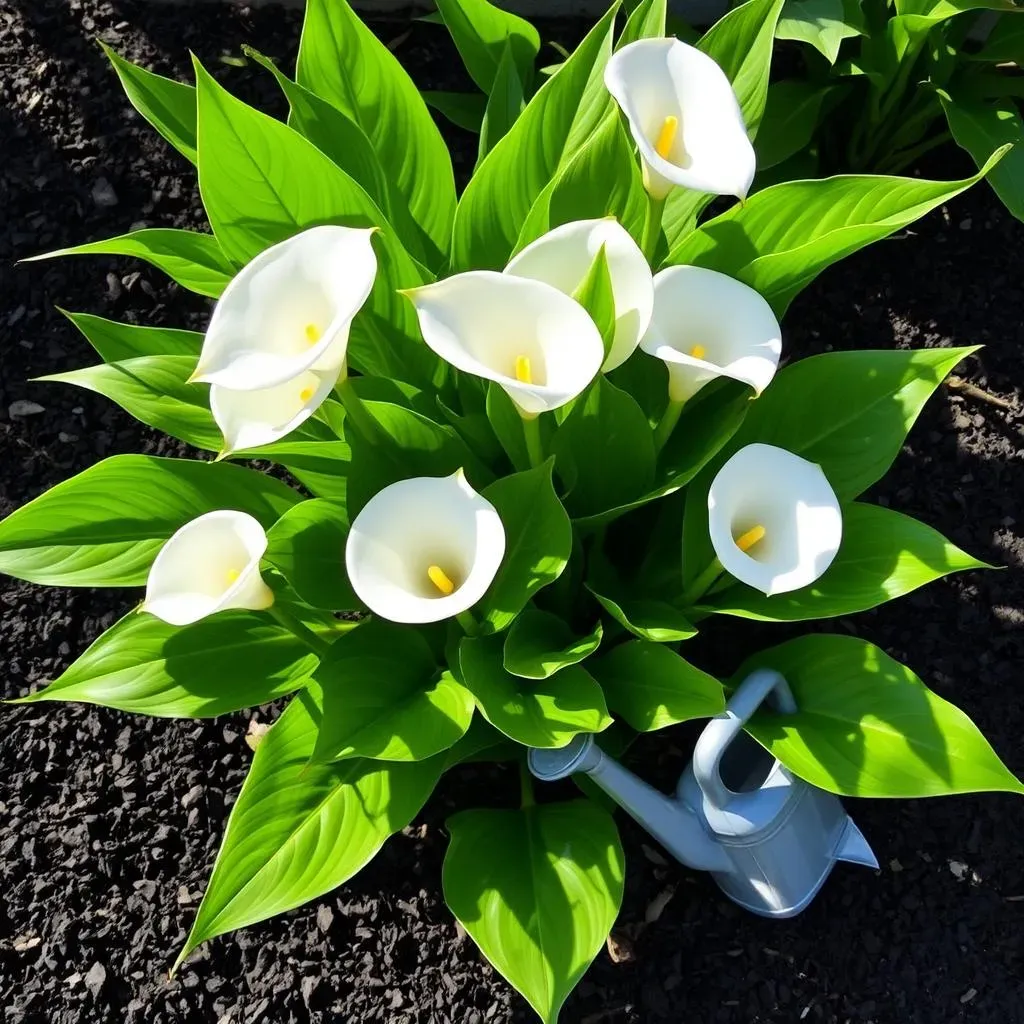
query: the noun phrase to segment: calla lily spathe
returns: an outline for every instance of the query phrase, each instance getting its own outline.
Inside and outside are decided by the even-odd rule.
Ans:
[[[220,510],[207,513],[185,524],[161,548],[149,572],[145,600],[140,608],[175,626],[187,625],[214,613],[228,609],[265,609],[273,605],[274,595],[260,575],[259,563],[267,547],[267,537],[260,522],[247,513],[230,510]]]
[[[470,271],[404,293],[414,304],[425,343],[439,356],[459,370],[498,383],[527,418],[558,408],[578,396],[597,375],[604,360],[603,342],[594,321],[580,304],[548,283],[491,271]]]
[[[728,77],[714,60],[696,48],[675,39],[643,39],[627,45],[610,57],[604,73],[605,85],[625,115],[642,160],[645,186],[654,199],[663,199],[676,184],[697,191],[746,197],[756,170],[754,150],[748,138],[741,110]]]
[[[342,373],[343,365],[330,370],[305,370],[290,380],[270,388],[245,391],[232,390],[215,385],[210,388],[210,406],[213,417],[224,438],[223,457],[237,451],[261,447],[281,439],[309,419],[330,394]]]
[[[363,507],[352,524],[346,546],[346,567],[351,585],[362,602],[376,615],[399,623],[425,623],[443,620],[465,612],[484,595],[500,567],[505,551],[505,530],[496,509],[470,486],[461,470],[447,477],[420,477],[403,480],[383,488]]]
[[[842,537],[842,516],[839,502],[821,467],[788,451],[771,445],[755,443],[738,450],[723,466],[712,481],[708,497],[710,538],[716,554],[724,569],[742,582],[770,596],[809,586],[824,573],[838,552]]]
[[[747,383],[758,396],[771,381],[777,369],[781,353],[781,327],[768,302],[756,291],[740,281],[713,270],[690,266],[674,266],[660,271],[654,278],[654,309],[650,327],[639,345],[643,351],[664,361],[668,367],[670,399],[675,402],[686,401],[714,378],[725,376]]]
[[[308,370],[328,372],[344,366],[350,322],[370,295],[378,266],[371,241],[374,230],[325,225],[308,229],[273,246],[256,257],[232,279],[214,309],[193,379],[233,390],[246,391],[276,387]]]
[[[602,245],[606,255],[615,308],[615,332],[611,348],[601,370],[607,372],[620,365],[633,353],[650,322],[654,300],[653,281],[650,268],[640,248],[626,230],[613,217],[571,222],[551,230],[528,245],[511,260],[504,273],[542,281],[571,296],[584,281]]]

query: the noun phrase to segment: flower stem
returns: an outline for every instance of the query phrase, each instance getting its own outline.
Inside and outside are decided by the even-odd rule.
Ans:
[[[533,789],[532,777],[525,759],[519,761],[521,791],[521,809],[527,809],[533,807],[535,803]]]
[[[479,631],[479,625],[472,613],[468,609],[456,614],[455,618],[467,636],[471,637],[477,635]]]
[[[716,556],[709,564],[695,579],[682,595],[681,603],[684,608],[689,608],[695,605],[698,601],[724,572],[724,567]]]
[[[649,263],[653,265],[658,242],[661,231],[662,219],[666,198],[656,199],[652,197],[649,200],[643,233],[642,250]]]
[[[667,442],[678,422],[685,403],[681,401],[674,401],[670,399],[664,413],[655,430],[654,441],[656,452],[660,453]]]
[[[353,425],[358,433],[370,444],[376,444],[381,438],[380,428],[353,387],[350,379],[347,375],[335,388],[335,392],[342,404],[347,418]]]
[[[531,468],[536,468],[544,462],[544,456],[540,430],[540,424],[538,415],[530,418],[523,417],[522,422],[528,457]]]
[[[303,642],[316,654],[322,658],[330,652],[331,644],[319,636],[290,613],[284,610],[279,604],[275,603],[268,611],[277,622]]]

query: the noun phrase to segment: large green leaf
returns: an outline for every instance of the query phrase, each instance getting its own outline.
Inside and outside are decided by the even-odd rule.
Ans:
[[[970,153],[976,164],[982,168],[1000,146],[1010,143],[1013,147],[1001,161],[988,172],[987,180],[1009,211],[1019,220],[1024,220],[1024,124],[1016,101],[1009,97],[1001,97],[990,103],[958,95],[951,98],[939,92],[949,126],[956,142]]]
[[[249,512],[269,528],[300,497],[280,481],[238,466],[137,455],[117,455],[50,489],[0,522],[0,571],[36,583],[60,586],[136,586],[145,582],[149,567],[163,543],[186,522],[209,511],[226,508]]]
[[[633,7],[616,44],[616,50],[640,39],[651,38],[663,38],[666,34],[666,24],[667,4],[666,0],[643,0]],[[626,5],[627,11],[631,5],[628,1]]]
[[[175,970],[196,947],[209,938],[260,921],[310,901],[348,880],[370,861],[390,835],[407,825],[428,797],[445,765],[440,757],[425,762],[395,763],[358,759],[324,765],[309,764],[321,716],[318,692],[312,687],[296,697],[258,746],[250,771],[232,810],[210,882],[187,940],[175,964]]]
[[[184,230],[165,228],[144,228],[116,237],[61,249],[27,258],[24,262],[74,255],[105,255],[128,256],[142,259],[159,269],[185,288],[202,295],[218,298],[238,269],[227,256],[214,236]]]
[[[765,107],[774,38],[778,21],[783,5],[783,0],[746,0],[746,2],[732,9],[711,27],[697,44],[698,48],[713,58],[722,68],[731,81],[742,111],[745,123],[751,138],[756,136]]]
[[[196,364],[195,355],[150,355],[49,375],[38,380],[71,384],[105,396],[143,423],[197,447],[211,451],[219,451],[223,445],[223,439],[209,409],[209,386],[186,383]]]
[[[624,505],[645,494],[654,482],[656,455],[652,431],[645,415],[635,400],[600,374],[585,394],[578,400],[556,435],[554,446],[558,474],[567,488],[566,505],[573,517],[593,516]]]
[[[667,263],[704,266],[736,277],[762,293],[781,318],[792,299],[822,270],[860,248],[889,235],[965,190],[989,172],[1001,155],[998,151],[979,173],[969,178],[950,182],[872,175],[847,175],[817,180],[788,182],[766,188],[690,233],[671,251]]]
[[[360,756],[392,761],[422,760],[451,747],[468,730],[474,709],[473,695],[452,676],[437,665],[431,647],[414,628],[373,619],[336,642],[315,675],[323,691],[323,716],[312,760],[322,762]]]
[[[348,513],[353,519],[372,496],[385,487],[400,480],[416,476],[447,476],[461,468],[466,470],[471,481],[479,488],[479,476],[473,469],[475,461],[465,444],[453,429],[439,424],[415,411],[390,402],[366,401],[362,406],[370,416],[366,432],[354,428],[346,431],[352,451],[348,490]]]
[[[901,596],[950,573],[988,567],[962,551],[930,527],[910,517],[882,507],[854,502],[843,510],[843,537],[839,553],[824,575],[808,587],[770,597],[738,582],[724,590],[710,595],[703,603],[709,610],[742,617],[775,621],[791,621],[832,617],[860,612]]]
[[[714,716],[724,710],[725,702],[722,685],[718,680],[697,668],[663,644],[637,639],[621,645],[594,661],[592,670],[603,689],[611,710],[621,717],[634,729],[643,732],[656,730],[691,719]]]
[[[57,700],[90,703],[157,717],[210,718],[269,702],[306,685],[319,660],[302,641],[261,614],[233,609],[184,627],[171,626],[152,615],[132,612],[100,636],[66,671],[44,689],[22,699],[21,703]]]
[[[688,639],[696,635],[697,629],[678,608],[661,599],[634,595],[612,581],[603,579],[599,581],[588,580],[586,587],[613,619],[637,637],[657,643],[672,643]]]
[[[730,446],[730,451],[754,441],[785,448],[821,466],[841,501],[856,497],[887,472],[927,399],[956,364],[975,351],[977,347],[910,350],[884,350],[826,353],[797,361],[780,371],[771,385],[753,405]]]
[[[438,0],[438,9],[457,47],[470,76],[483,92],[491,94],[506,48],[510,53],[519,81],[529,83],[532,78],[534,60],[540,47],[539,33],[529,22],[485,0]]]
[[[488,99],[481,125],[478,153],[478,164],[510,130],[524,109],[525,103],[523,83],[516,66],[511,47],[506,44]]]
[[[477,607],[487,631],[502,632],[538,590],[554,582],[564,570],[572,550],[572,530],[570,521],[554,490],[551,474],[552,464],[550,459],[544,465],[500,479],[485,489],[482,494],[495,506],[505,530],[506,546],[504,558],[494,581]]]
[[[605,118],[588,139],[561,167],[537,197],[520,228],[515,247],[516,252],[551,229],[571,221],[613,216],[639,241],[642,235],[648,202],[639,165],[634,155],[632,142],[620,117],[613,111]]]
[[[347,479],[351,458],[351,450],[347,442],[339,440],[314,440],[294,439],[303,435],[297,432],[289,438],[261,448],[257,451],[233,453],[233,458],[270,458],[287,468],[292,475],[317,498],[329,499],[333,503],[345,506],[347,501]]]
[[[851,20],[847,10],[847,2],[855,13],[860,3],[841,0],[786,0],[776,31],[776,38],[806,42],[817,49],[831,64],[835,64],[843,40],[863,34],[862,28],[858,21]]]
[[[149,71],[124,59],[100,39],[100,45],[113,66],[132,105],[159,133],[169,143],[194,164],[196,160],[196,91],[193,86],[175,81]]]
[[[822,104],[829,92],[829,87],[798,79],[790,79],[773,83],[769,87],[762,125],[763,129],[756,146],[758,172],[777,166],[802,151],[810,144],[817,126]]]
[[[1003,14],[989,33],[981,49],[974,53],[963,53],[959,55],[969,60],[999,63],[1016,63],[1018,67],[1024,64],[1024,18],[1018,18],[1015,14]]]
[[[201,333],[164,327],[150,327],[115,322],[90,314],[60,310],[85,337],[105,362],[111,363],[143,356],[165,355],[198,357],[204,339]]]
[[[295,75],[299,83],[338,108],[359,126],[370,139],[386,175],[405,198],[410,212],[441,254],[448,250],[456,199],[452,166],[446,145],[416,87],[394,56],[355,15],[347,0],[308,0]]]
[[[799,711],[781,716],[762,708],[747,725],[747,730],[793,772],[820,787],[843,795],[873,797],[918,797],[982,791],[1024,792],[1024,786],[1011,774],[970,719],[964,713],[929,690],[914,673],[868,642],[848,636],[810,635],[753,656],[733,677],[734,686],[755,668],[768,667],[783,673],[793,693]]]
[[[554,675],[543,679],[525,679],[506,671],[503,661],[504,638],[498,636],[462,639],[459,649],[460,678],[472,693],[481,712],[492,725],[510,738],[527,746],[548,748],[565,746],[578,733],[601,731],[612,724],[601,688],[591,675],[580,665],[571,665]]]
[[[594,112],[584,107],[582,102],[592,75],[600,76],[611,52],[611,36],[617,5],[613,5],[565,64],[538,91],[510,131],[485,158],[462,195],[456,212],[452,241],[452,269],[502,269],[511,254],[523,222],[540,193],[555,174],[561,161],[571,155],[568,146],[574,123]]]
[[[623,893],[624,857],[612,814],[589,800],[528,806],[518,810],[466,810],[448,819],[451,842],[444,861],[443,882],[445,901],[490,962],[524,996],[546,1024],[554,1024],[566,998],[604,944],[617,915]]]
[[[596,651],[602,641],[603,629],[599,620],[591,632],[580,638],[561,618],[548,612],[528,607],[515,619],[505,639],[502,664],[507,671],[517,676],[534,679],[545,679],[568,666],[580,663]]]
[[[281,572],[302,600],[313,607],[334,610],[360,608],[359,603],[348,581],[345,566],[345,548],[349,527],[348,517],[344,505],[318,498],[298,503],[290,508],[268,532],[268,547],[265,558]]]

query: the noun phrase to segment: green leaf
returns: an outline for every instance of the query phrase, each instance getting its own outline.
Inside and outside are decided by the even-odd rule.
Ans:
[[[249,512],[268,528],[300,497],[282,482],[241,467],[139,455],[118,455],[107,459],[51,489],[0,521],[0,572],[45,585],[66,586],[133,586],[145,583],[149,567],[163,543],[186,522],[209,511],[228,508]]]
[[[439,670],[430,646],[414,628],[372,619],[336,642],[314,675],[323,690],[323,717],[312,758],[315,763],[361,757],[392,761],[422,760],[453,746],[468,729],[474,710],[473,696],[448,672]]]
[[[717,715],[726,708],[722,684],[716,679],[692,665],[679,655],[662,644],[636,639],[621,645],[594,662],[593,672],[603,689],[611,709],[633,728],[641,732],[653,731],[685,721]]]
[[[107,397],[141,422],[202,449],[217,452],[223,447],[222,435],[210,412],[208,401],[209,387],[201,384],[187,384],[187,380],[196,367],[196,355],[154,355],[138,357],[50,375],[37,380],[70,384]]]
[[[270,458],[282,465],[305,487],[318,498],[330,499],[334,504],[347,505],[347,477],[350,468],[351,454],[350,446],[344,440],[316,441],[287,439],[265,446],[253,453],[233,453],[233,457]]]
[[[264,558],[281,572],[301,599],[314,608],[335,610],[360,608],[360,604],[350,586],[345,568],[345,549],[349,528],[348,516],[343,505],[319,498],[300,502],[287,510],[268,532],[268,548]]]
[[[638,40],[648,38],[663,38],[666,34],[666,0],[645,0],[637,4],[630,13],[616,44],[616,50]]]
[[[765,106],[775,32],[783,5],[783,0],[748,0],[727,13],[708,30],[696,46],[716,61],[731,81],[742,111],[750,138],[756,137]]]
[[[690,233],[671,253],[666,263],[699,265],[730,274],[761,292],[781,318],[790,302],[820,271],[853,252],[896,231],[967,189],[987,173],[1001,154],[997,152],[982,171],[970,178],[949,182],[875,175],[847,175],[817,180],[788,182],[764,189]]]
[[[545,1024],[555,1024],[564,1001],[606,941],[621,904],[625,862],[612,814],[586,799],[510,810],[466,810],[447,819],[451,840],[443,866],[443,888],[447,904],[490,962],[529,1002]]]
[[[452,270],[501,269],[506,263],[519,235],[520,227],[540,193],[555,174],[562,160],[571,155],[569,144],[574,123],[592,113],[583,107],[583,98],[592,75],[600,76],[611,51],[611,36],[617,5],[613,5],[565,64],[538,91],[510,131],[485,158],[462,195],[455,216],[452,241]]]
[[[962,57],[969,60],[998,63],[1015,63],[1019,66],[1024,63],[1024,19],[1019,18],[1014,14],[1007,13],[1001,15],[979,51],[975,53],[961,53]]]
[[[819,51],[831,64],[835,64],[843,40],[863,34],[861,29],[847,20],[843,0],[786,0],[776,31],[776,38],[806,42]]]
[[[883,476],[893,462],[925,402],[948,373],[978,347],[909,350],[887,350],[825,353],[795,362],[778,373],[771,386],[752,406],[747,418],[730,445],[730,451],[755,441],[785,448],[821,466],[841,501],[856,497]]]
[[[633,154],[633,145],[621,118],[613,110],[600,124],[589,138],[562,166],[537,197],[520,229],[515,248],[516,253],[552,228],[574,221],[614,216],[635,239],[641,239],[648,203],[638,162]]]
[[[951,98],[939,93],[951,132],[958,145],[967,150],[979,167],[984,167],[998,148],[1008,143],[1013,147],[987,174],[988,182],[1010,212],[1019,220],[1024,220],[1024,125],[1016,102],[1011,97],[1003,97],[989,103],[958,95]]]
[[[793,715],[778,715],[762,708],[747,724],[747,731],[793,772],[820,788],[848,796],[908,798],[985,791],[1024,793],[1024,786],[1011,774],[970,719],[964,713],[929,690],[914,673],[868,642],[848,636],[813,635],[802,637],[752,657],[732,678],[733,687],[755,668],[770,667],[786,676],[799,710]]]
[[[776,166],[803,150],[810,144],[817,126],[822,104],[831,89],[807,81],[793,79],[773,83],[769,87],[757,152],[757,166],[759,171]]]
[[[321,715],[318,695],[312,687],[297,696],[259,744],[249,773],[231,813],[212,876],[187,940],[174,969],[200,944],[214,936],[261,921],[306,903],[348,880],[373,858],[388,836],[406,826],[426,801],[443,769],[442,758],[413,763],[389,763],[358,758],[326,765],[309,764]]]
[[[491,428],[514,469],[518,471],[524,471],[530,468],[530,458],[526,443],[524,421],[516,406],[501,387],[491,380],[487,385],[485,412]],[[547,425],[542,418],[539,425],[542,435],[547,431]]]
[[[500,67],[505,50],[509,52],[519,80],[528,84],[532,78],[533,64],[540,47],[540,38],[536,29],[527,21],[484,0],[438,0],[438,9],[452,37],[470,75],[483,93],[491,93],[496,79],[500,76]]]
[[[356,227],[382,226],[386,218],[361,186],[298,132],[232,96],[196,61],[196,71],[199,102],[199,178],[203,202],[215,234],[225,251],[235,260],[244,264],[272,245],[316,224],[341,223]]]
[[[172,356],[190,356],[197,360],[203,341],[203,335],[197,332],[161,327],[149,327],[114,322],[91,314],[60,310],[85,337],[105,362],[111,363],[143,356],[167,355]]]
[[[389,179],[404,197],[414,221],[419,224],[441,254],[448,251],[456,200],[452,163],[445,144],[421,96],[395,56],[381,43],[353,12],[347,0],[308,0],[297,62],[296,77],[299,83],[343,112],[361,128],[369,138]]]
[[[144,69],[122,58],[101,40],[97,40],[113,66],[132,105],[159,134],[192,163],[196,163],[196,89],[190,85],[172,80]]]
[[[455,125],[467,131],[480,133],[488,97],[475,93],[461,93],[445,91],[425,90],[421,93],[427,105],[440,113]]]
[[[128,256],[142,259],[159,269],[188,290],[213,298],[218,298],[236,272],[236,266],[227,258],[215,236],[184,230],[164,228],[146,228],[108,239],[65,248],[28,258],[21,262],[29,262],[56,257],[74,255],[105,255]]]
[[[602,244],[592,262],[588,272],[575,291],[572,297],[588,312],[601,334],[606,358],[610,352],[616,331],[615,305],[611,276],[609,270],[605,245]]]
[[[885,508],[854,502],[843,510],[843,539],[838,555],[823,576],[808,587],[771,597],[739,583],[711,595],[702,602],[709,610],[742,617],[772,621],[792,621],[832,617],[860,612],[897,598],[951,573],[989,567],[959,549],[930,527],[910,517]]]
[[[249,47],[243,47],[246,53],[272,73],[289,102],[290,112],[288,123],[318,148],[360,185],[386,216],[404,245],[416,258],[435,268],[442,258],[434,244],[413,219],[404,196],[384,172],[373,146],[362,128],[333,105],[284,75],[271,60]]]
[[[505,528],[506,546],[504,558],[493,583],[477,607],[485,629],[497,633],[506,629],[534,594],[557,579],[566,567],[572,548],[572,530],[570,521],[555,492],[552,481],[552,460],[538,467],[502,478],[484,489],[483,496],[493,504]]]
[[[566,667],[580,663],[596,651],[602,641],[603,629],[599,620],[591,632],[583,637],[578,637],[562,619],[551,613],[528,607],[515,620],[505,639],[503,654],[503,664],[506,671],[517,676],[533,679],[546,679]]]
[[[84,702],[155,717],[211,718],[272,701],[306,685],[319,660],[303,642],[262,615],[234,610],[217,614],[187,627],[174,627],[149,614],[130,613],[94,641],[66,671],[44,689],[13,703],[52,701]]]
[[[698,631],[680,610],[664,601],[628,595],[610,585],[609,581],[601,580],[600,582],[588,581],[586,586],[606,611],[621,625],[637,637],[657,643],[673,643],[688,639],[696,635]]]
[[[467,475],[479,485],[474,459],[465,444],[452,428],[440,425],[417,412],[389,402],[366,401],[362,404],[372,420],[373,437],[355,429],[348,431],[348,439],[352,449],[352,458],[348,487],[348,513],[353,519],[371,497],[386,486],[406,478],[416,476],[447,476],[462,468],[467,470]]]
[[[506,44],[490,93],[480,128],[478,164],[510,130],[524,109],[525,103],[523,85],[516,67],[511,47]]]
[[[599,375],[582,398],[578,400],[556,435],[554,444],[558,473],[567,488],[566,505],[573,517],[593,516],[624,505],[646,493],[653,485],[656,456],[652,432],[645,415],[634,399]]]
[[[506,671],[503,662],[503,639],[499,636],[462,639],[459,648],[460,679],[472,693],[481,712],[490,724],[515,741],[531,747],[554,748],[564,746],[578,733],[601,731],[612,724],[601,688],[591,675],[580,665],[571,665],[549,678],[525,680]]]

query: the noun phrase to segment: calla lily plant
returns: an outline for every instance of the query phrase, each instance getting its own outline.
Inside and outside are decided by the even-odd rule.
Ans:
[[[804,353],[779,327],[791,299],[823,268],[954,196],[974,181],[844,178],[765,184],[755,170],[779,0],[746,0],[692,46],[665,34],[665,0],[642,0],[627,17],[614,6],[549,78],[533,74],[538,37],[527,23],[482,0],[448,0],[440,6],[475,79],[489,90],[476,172],[459,193],[443,138],[415,85],[344,0],[308,0],[295,77],[266,60],[292,107],[286,124],[243,104],[197,63],[195,84],[176,84],[112,56],[134,106],[197,167],[212,233],[149,229],[61,252],[139,255],[213,302],[204,335],[71,315],[104,363],[55,377],[107,395],[129,413],[183,442],[180,458],[119,454],[56,486],[0,522],[0,571],[43,585],[128,588],[126,614],[57,679],[21,701],[78,700],[167,717],[217,716],[273,701],[277,720],[260,744],[175,971],[206,939],[320,897],[360,871],[390,835],[411,823],[443,774],[497,762],[489,799],[452,817],[442,883],[449,906],[487,958],[549,1024],[607,937],[623,897],[624,854],[611,812],[588,796],[537,802],[525,764],[529,748],[557,748],[615,725],[615,742],[721,711],[735,677],[712,675],[691,638],[717,621],[739,673],[764,665],[785,673],[798,708],[772,731],[771,753],[807,781],[848,796],[909,796],[1021,787],[970,721],[882,651],[847,635],[802,637],[760,654],[750,650],[743,619],[792,622],[854,615],[951,573],[982,566],[921,522],[858,499],[888,470],[929,393],[973,348]],[[827,713],[843,723],[844,744],[831,742]],[[945,743],[956,758],[931,757]]]

